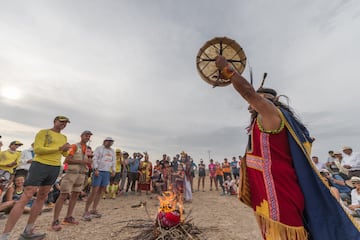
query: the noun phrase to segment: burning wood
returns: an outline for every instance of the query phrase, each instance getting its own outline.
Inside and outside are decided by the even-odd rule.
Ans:
[[[159,198],[160,205],[155,220],[155,224],[153,220],[149,220],[147,224],[143,224],[141,228],[145,229],[141,233],[134,237],[133,240],[188,240],[186,239],[202,240],[206,238],[201,237],[201,231],[195,226],[191,223],[192,219],[188,220],[184,218],[183,213],[184,215],[183,207],[182,198],[181,194],[177,194],[172,191],[167,191],[162,194]],[[127,227],[139,228],[138,223],[134,224],[130,224],[128,223]],[[145,208],[147,212],[146,204],[142,204]]]

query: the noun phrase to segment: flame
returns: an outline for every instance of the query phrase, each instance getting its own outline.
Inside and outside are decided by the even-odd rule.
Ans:
[[[158,212],[163,212],[167,213],[170,212],[179,211],[180,215],[180,221],[183,222],[183,204],[182,195],[181,193],[177,193],[171,190],[171,188],[170,187],[170,191],[166,191],[161,194],[163,195],[158,197],[160,204]]]

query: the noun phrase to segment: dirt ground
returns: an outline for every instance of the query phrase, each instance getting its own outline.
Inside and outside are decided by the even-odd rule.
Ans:
[[[136,195],[120,196],[113,200],[111,199],[101,200],[99,210],[103,214],[102,218],[94,219],[90,222],[80,221],[80,224],[76,226],[64,226],[60,232],[54,232],[49,229],[50,224],[52,220],[52,212],[46,212],[41,214],[36,223],[36,231],[41,232],[46,232],[48,240],[69,239],[100,239],[104,240],[117,239],[121,240],[132,239],[141,229],[125,227],[129,223],[133,223],[139,220],[145,220],[149,219],[144,207],[140,208],[131,208],[131,205],[137,204],[141,201],[146,202],[146,207],[151,218],[155,219],[159,202],[156,194],[147,195],[144,193],[140,196]],[[193,193],[193,202],[184,204],[185,212],[185,216],[190,213],[193,224],[199,228],[203,233],[204,239],[213,240],[227,240],[238,239],[245,240],[249,239],[254,240],[262,240],[251,209],[242,204],[235,196],[220,196],[220,191],[210,191],[208,186],[205,192],[197,192]],[[12,239],[17,239],[20,233],[23,229],[27,220],[27,216],[23,215],[19,221],[11,235]],[[80,220],[82,214],[84,209],[84,202],[78,202],[76,206],[74,217]],[[6,220],[5,218],[0,221],[0,229],[2,230]],[[65,214],[67,206],[65,204],[61,216]]]

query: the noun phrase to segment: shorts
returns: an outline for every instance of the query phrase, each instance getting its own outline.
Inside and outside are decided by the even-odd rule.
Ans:
[[[11,176],[10,172],[0,169],[0,176],[2,181],[4,181],[8,182],[10,180]]]
[[[110,172],[106,171],[99,171],[99,176],[95,176],[95,174],[92,175],[92,186],[95,187],[106,187],[110,182]]]
[[[81,192],[83,189],[84,184],[86,175],[85,174],[77,173],[76,174],[72,173],[66,173],[64,177],[62,179],[60,185],[60,192],[62,193]]]
[[[206,176],[206,172],[204,171],[199,171],[199,177],[203,177]]]
[[[55,182],[57,178],[59,175],[60,170],[60,166],[53,166],[44,164],[39,162],[33,161],[31,165],[29,170],[28,175],[25,181],[24,186],[52,186]]]
[[[119,183],[121,178],[122,177],[121,172],[118,172],[114,175],[116,176],[111,177],[113,176],[110,177],[110,182],[113,183]]]

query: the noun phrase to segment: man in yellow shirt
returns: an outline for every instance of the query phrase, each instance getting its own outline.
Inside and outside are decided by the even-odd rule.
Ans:
[[[3,232],[0,239],[3,240],[9,239],[11,231],[22,214],[24,207],[32,196],[37,192],[37,197],[33,205],[25,228],[19,239],[44,239],[46,235],[45,233],[34,233],[33,230],[35,221],[40,213],[44,203],[51,188],[55,182],[59,174],[61,162],[61,156],[67,156],[67,152],[71,146],[67,141],[67,137],[60,133],[66,126],[70,122],[68,118],[63,116],[57,116],[54,120],[53,128],[40,130],[35,137],[34,148],[35,156],[30,168],[25,184],[24,193],[14,206],[10,213]]]
[[[6,180],[10,181],[10,176],[13,175],[14,171],[18,164],[22,153],[17,151],[17,148],[23,145],[21,142],[17,141],[12,141],[9,146],[9,149],[1,152],[0,155],[0,175],[4,175],[6,179]]]

